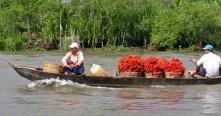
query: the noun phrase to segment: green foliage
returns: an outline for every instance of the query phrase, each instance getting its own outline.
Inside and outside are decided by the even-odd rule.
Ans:
[[[6,44],[4,40],[0,39],[0,49],[1,51],[5,50],[5,48]]]
[[[105,50],[109,51],[113,51],[117,50],[117,47],[109,44],[110,45],[105,46]]]
[[[72,42],[71,35],[78,35],[80,43],[86,47],[100,47],[115,48],[118,46],[128,47],[133,46],[143,46],[149,44],[153,45],[159,49],[169,49],[186,48],[197,45],[198,42],[206,43],[210,42],[218,46],[221,45],[220,35],[221,31],[221,13],[221,0],[71,0],[68,2],[61,2],[61,0],[0,0],[0,50],[24,50],[24,44],[32,40],[36,41],[46,39],[51,43],[54,41],[61,41],[61,50],[66,50],[68,45]],[[24,39],[19,39],[21,34]]]
[[[21,35],[16,38],[15,38],[14,42],[15,40],[15,48],[18,52],[18,50],[23,50],[26,42],[27,42],[27,38],[24,34],[22,35]]]
[[[172,11],[173,10],[162,10],[164,11],[159,11],[159,12],[154,18],[153,24],[152,25],[151,42],[157,46],[159,48],[164,48],[166,47],[173,48],[173,45],[177,43],[177,39],[179,35],[180,30],[179,29],[179,25],[177,19],[178,18],[177,13]]]
[[[24,35],[20,35],[14,38],[0,38],[0,50],[12,51],[16,51],[23,50],[26,42],[27,42],[27,37]]]
[[[32,50],[37,51],[45,51],[45,49],[41,47],[36,47]]]
[[[209,36],[214,34],[216,32],[212,30],[216,27],[217,20],[216,19],[220,9],[220,6],[216,5],[215,4],[211,2],[199,1],[193,1],[189,0],[183,1],[180,0],[179,5],[178,3],[176,7],[168,8],[164,10],[159,10],[157,14],[158,15],[155,15],[152,27],[151,42],[157,46],[159,48],[169,48],[171,49],[180,47],[178,46],[184,47],[188,47],[194,44],[199,41],[208,42],[208,38]]]
[[[72,42],[72,38],[68,37],[64,37],[66,38],[62,38],[62,47],[63,45],[62,50],[66,51],[70,49],[69,46]]]
[[[192,45],[186,50],[191,51],[198,51],[202,49],[202,48],[199,47],[195,45]]]

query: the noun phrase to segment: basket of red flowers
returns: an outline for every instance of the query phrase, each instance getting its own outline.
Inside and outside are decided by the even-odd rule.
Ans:
[[[146,78],[163,78],[164,76],[164,68],[167,63],[168,62],[164,59],[163,58],[159,58],[151,56],[152,57],[148,57],[144,62],[144,69]]]
[[[186,69],[183,65],[183,63],[178,59],[174,58],[170,60],[165,68],[165,74],[166,78],[183,78],[184,76],[185,69]]]
[[[138,55],[131,55],[124,57],[120,58],[119,62],[118,63],[118,70],[121,77],[141,77],[143,73],[144,59],[144,58]]]

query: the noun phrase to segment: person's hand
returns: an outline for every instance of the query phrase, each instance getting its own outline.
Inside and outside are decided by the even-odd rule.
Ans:
[[[67,64],[62,66],[65,67],[69,68],[73,67],[70,63],[70,65]]]
[[[66,64],[61,65],[65,68],[66,67],[68,67],[68,65]]]
[[[191,59],[189,60],[195,63],[197,62],[197,59],[192,59],[194,58]]]
[[[70,69],[72,67],[76,67],[80,65],[77,64],[71,64],[69,65]]]
[[[188,73],[192,76],[194,76],[196,73],[196,71],[188,71]]]

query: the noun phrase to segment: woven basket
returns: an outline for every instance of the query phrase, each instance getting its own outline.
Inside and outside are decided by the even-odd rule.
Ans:
[[[123,72],[119,74],[121,75],[119,76],[124,77],[141,77],[142,76],[142,72]]]
[[[43,67],[43,72],[54,73],[59,73],[59,65],[55,63],[49,61],[45,61]]]
[[[177,73],[165,72],[165,77],[168,78],[183,78],[184,77],[184,73]]]
[[[164,72],[156,72],[154,73],[145,73],[145,77],[148,78],[163,78],[164,76]]]

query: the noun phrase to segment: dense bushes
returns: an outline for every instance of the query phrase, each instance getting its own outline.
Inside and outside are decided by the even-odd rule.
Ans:
[[[188,47],[200,41],[207,43],[208,41],[209,36],[213,35],[215,34],[214,30],[217,25],[218,27],[216,17],[219,10],[219,6],[211,2],[200,1],[192,2],[191,0],[188,0],[180,2],[176,8],[160,11],[156,14],[153,21],[151,42],[152,42],[158,47],[174,48],[183,47]]]
[[[10,37],[6,38],[0,38],[0,50],[3,51],[3,50],[6,51],[19,51],[24,49],[25,45],[26,41],[27,43],[27,38],[21,35],[20,36],[13,38]]]
[[[61,41],[60,48],[65,49],[68,44],[66,38],[71,37],[79,37],[82,44],[86,47],[118,46],[142,46],[150,44],[155,46],[155,48],[160,49],[188,48],[189,47],[201,44],[209,42],[218,46],[221,45],[220,37],[221,27],[220,12],[221,4],[220,0],[65,0],[60,0],[45,0],[34,0],[16,1],[0,0],[0,50],[20,50],[25,41],[19,43],[20,40],[16,40],[20,34],[26,33],[29,40],[34,40],[45,39],[50,41],[48,42],[57,41]],[[4,47],[7,46],[13,46],[6,42],[12,40],[18,41],[16,48]],[[9,38],[15,38],[13,39],[7,39]]]

